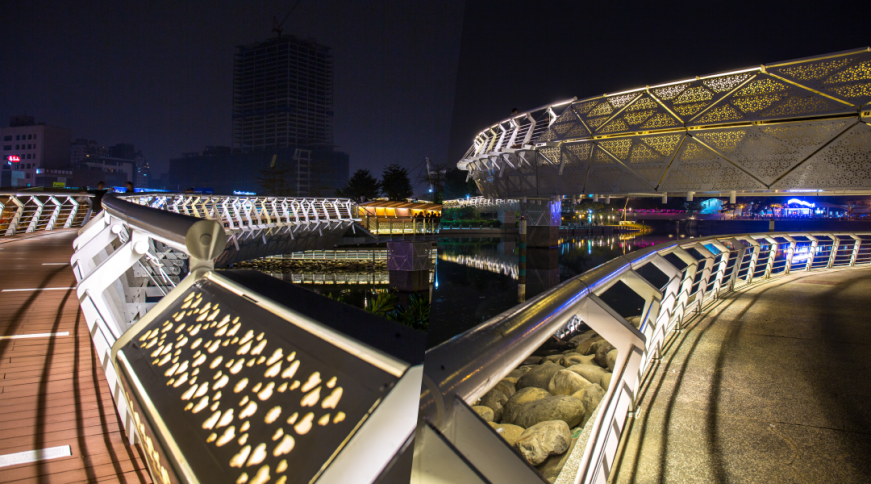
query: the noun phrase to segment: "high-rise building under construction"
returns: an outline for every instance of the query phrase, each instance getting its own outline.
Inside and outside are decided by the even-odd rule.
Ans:
[[[233,111],[233,146],[239,148],[296,147],[311,149],[331,148],[333,144],[332,122],[333,118],[333,60],[330,48],[309,40],[301,40],[289,34],[267,40],[237,47],[234,60]]]

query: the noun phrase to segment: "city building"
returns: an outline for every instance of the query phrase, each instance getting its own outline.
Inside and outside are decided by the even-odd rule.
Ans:
[[[90,156],[99,156],[108,154],[108,150],[104,147],[100,146],[95,140],[91,140],[80,138],[71,143],[70,152],[70,163],[73,167],[79,162]]]
[[[274,192],[269,181],[261,184],[266,169],[272,170],[268,177],[281,177],[281,191],[298,196],[335,196],[335,191],[347,185],[349,174],[349,155],[334,150],[332,129],[333,109],[333,67],[331,49],[310,40],[302,40],[290,35],[285,35],[252,44],[237,46],[234,58],[233,84],[232,137],[231,147],[207,147],[202,153],[187,153],[170,161],[170,169],[162,184],[169,190],[184,190],[188,188],[201,188],[227,195],[236,191],[262,193]]]
[[[234,59],[233,84],[233,147],[242,148],[300,147],[310,149],[333,147],[332,121],[333,117],[333,62],[330,48],[309,40],[301,40],[291,35],[284,35],[264,41],[237,47]]]
[[[108,147],[102,146],[94,140],[82,139],[76,139],[70,145],[70,164],[69,169],[73,171],[72,179],[76,186],[83,187],[94,187],[102,180],[107,186],[123,186],[128,182],[133,182],[135,187],[146,188],[150,187],[150,171],[147,160],[141,150],[136,150],[134,145],[130,143],[121,143]]]
[[[25,187],[42,186],[37,184],[37,170],[67,168],[70,160],[70,149],[71,131],[67,128],[51,126],[36,122],[34,116],[20,115],[11,117],[8,127],[0,128],[0,158],[2,165],[0,172],[0,185],[7,187]]]
[[[95,188],[100,181],[104,182],[108,186],[125,186],[126,183],[134,180],[136,171],[134,160],[120,158],[116,158],[109,156],[90,156],[72,167],[73,173],[73,179],[75,186],[85,188]]]

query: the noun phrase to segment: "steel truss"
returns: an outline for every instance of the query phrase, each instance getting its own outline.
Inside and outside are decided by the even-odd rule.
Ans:
[[[694,78],[580,100],[574,99],[542,107],[502,121],[479,133],[458,166],[468,171],[486,198],[511,198],[585,194],[620,195],[639,192],[653,194],[700,192],[815,190],[851,190],[871,188],[871,50],[866,48]]]

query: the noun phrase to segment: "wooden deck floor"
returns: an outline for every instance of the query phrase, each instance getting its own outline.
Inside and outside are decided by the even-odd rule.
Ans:
[[[75,289],[0,292],[0,336],[68,332],[68,336],[45,337],[22,339],[0,339],[0,455],[68,445],[71,449],[72,456],[0,468],[0,482],[151,482],[139,447],[127,445],[100,363],[96,360],[86,321],[79,309]],[[75,230],[60,230],[28,237],[0,238],[0,290],[30,288],[71,288],[75,286],[75,278],[69,265],[42,265],[48,263],[68,263],[72,254],[72,242],[76,234]]]

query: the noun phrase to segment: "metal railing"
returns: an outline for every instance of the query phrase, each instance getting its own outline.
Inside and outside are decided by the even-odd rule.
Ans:
[[[122,198],[108,193],[102,200],[103,210],[78,232],[71,263],[77,283],[77,294],[119,415],[131,444],[140,443],[154,482],[235,482],[269,474],[277,478],[289,468],[309,481],[342,482],[352,473],[368,483],[376,479],[398,459],[414,431],[424,337],[403,328],[359,312],[346,315],[354,324],[335,317],[352,309],[252,271],[215,271],[216,262],[231,248],[227,239],[253,233],[257,237],[275,237],[277,232],[310,233],[315,241],[319,230],[353,223],[351,207],[345,200],[211,197],[206,201],[184,195],[139,195]],[[260,381],[244,400],[258,403],[233,409],[221,406],[223,402],[235,405],[249,379]],[[287,437],[274,444],[270,439],[288,419],[296,407],[299,417],[285,426]],[[306,395],[294,392],[301,382],[288,386],[298,368]],[[294,437],[307,452],[292,452]],[[250,352],[252,356],[243,369],[239,356]],[[389,334],[397,336],[394,343],[374,335]],[[259,249],[267,255],[275,248],[264,243]],[[283,418],[272,426],[279,412]]]
[[[7,236],[64,228],[80,227],[89,221],[92,213],[91,200],[92,194],[80,192],[24,191],[0,191],[0,234]]]
[[[852,233],[780,232],[706,237],[659,244],[622,256],[573,278],[501,314],[427,352],[412,482],[437,482],[468,468],[467,475],[482,476],[487,482],[516,483],[538,482],[540,478],[470,407],[544,343],[570,326],[585,323],[619,351],[607,392],[589,420],[568,461],[576,463],[577,474],[561,473],[556,483],[606,483],[628,413],[635,408],[638,388],[651,361],[659,356],[668,333],[680,329],[683,320],[719,296],[752,283],[802,270],[871,267],[871,232]],[[638,329],[617,312],[599,297],[620,281],[645,301]],[[651,284],[650,265],[662,284]]]
[[[447,200],[443,202],[443,208],[449,208],[471,206],[477,207],[480,213],[489,213],[503,211],[516,211],[520,210],[520,201],[516,199],[492,199],[479,196],[461,199]]]

